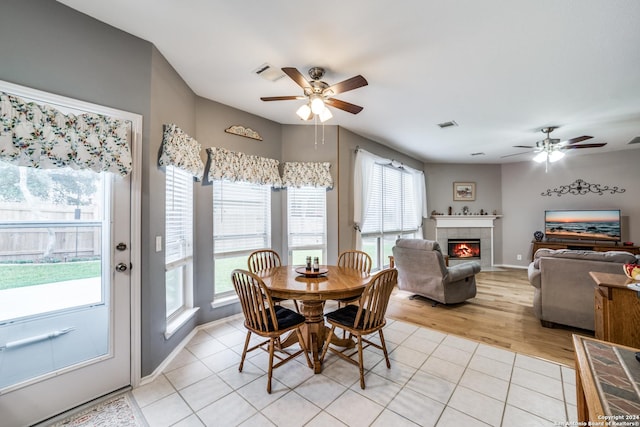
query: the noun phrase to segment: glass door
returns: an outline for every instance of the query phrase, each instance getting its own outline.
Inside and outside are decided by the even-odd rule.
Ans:
[[[130,383],[129,353],[129,290],[128,275],[129,261],[128,210],[113,203],[122,196],[128,201],[128,186],[125,179],[108,174],[66,169],[46,170],[17,167],[0,161],[0,181],[8,184],[0,192],[0,412],[19,421],[29,423],[52,415]],[[55,385],[65,392],[52,397],[49,391]],[[35,398],[35,408],[41,409],[33,419]],[[45,404],[50,400],[57,401],[54,405]],[[29,419],[22,420],[23,414],[29,414]]]
[[[0,404],[1,424],[9,426],[31,425],[91,400],[130,385],[132,380],[131,369],[131,178],[110,173],[62,168],[45,170],[18,166],[0,160]]]

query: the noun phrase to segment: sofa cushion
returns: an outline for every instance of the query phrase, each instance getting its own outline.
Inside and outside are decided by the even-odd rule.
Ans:
[[[536,251],[534,258],[534,267],[539,269],[540,258],[545,257],[558,258],[577,259],[591,261],[598,261],[620,263],[636,263],[638,258],[634,255],[624,251],[611,251],[603,252],[584,250],[561,249],[555,250],[543,248]]]

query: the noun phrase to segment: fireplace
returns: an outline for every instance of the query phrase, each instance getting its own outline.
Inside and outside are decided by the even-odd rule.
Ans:
[[[481,243],[480,239],[448,239],[447,243],[448,245],[448,254],[450,259],[480,259],[481,255]]]

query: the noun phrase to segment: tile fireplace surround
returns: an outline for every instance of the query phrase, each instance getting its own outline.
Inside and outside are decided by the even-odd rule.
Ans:
[[[447,250],[447,243],[448,239],[467,239],[478,238],[481,242],[481,257],[479,261],[482,267],[492,267],[494,264],[494,238],[493,233],[494,221],[503,215],[437,215],[430,218],[436,222],[435,233],[435,239],[439,244],[444,254]],[[462,259],[450,259],[450,265],[454,265],[459,263],[468,262],[468,260]]]

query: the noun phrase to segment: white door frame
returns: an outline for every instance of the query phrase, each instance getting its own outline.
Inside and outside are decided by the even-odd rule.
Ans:
[[[131,121],[131,140],[132,170],[130,175],[131,191],[130,195],[131,201],[131,243],[130,254],[132,267],[129,272],[130,280],[130,322],[131,326],[130,335],[130,357],[131,386],[135,388],[140,384],[141,374],[141,239],[141,213],[142,137],[143,115],[124,111],[42,91],[0,80],[0,90],[22,97],[38,100],[53,105],[62,105],[98,113],[119,119]]]

